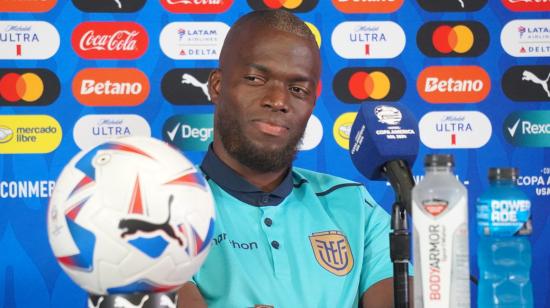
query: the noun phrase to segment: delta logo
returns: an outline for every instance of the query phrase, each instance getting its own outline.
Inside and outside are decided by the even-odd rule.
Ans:
[[[507,141],[514,146],[535,147],[550,147],[550,110],[538,110],[536,111],[524,111],[514,112],[507,116],[503,125],[503,133]]]
[[[340,70],[335,76],[333,82],[333,91],[338,99],[346,103],[360,103],[366,101],[398,101],[403,95],[406,88],[406,83],[405,78],[399,70],[389,67],[370,67],[366,68],[352,67]]]
[[[62,138],[62,130],[60,125],[57,120],[50,116],[46,115],[2,115],[0,118],[0,154],[15,154],[50,153],[58,147]]]
[[[213,138],[213,114],[188,114],[186,115],[176,115],[167,119],[163,126],[162,135],[164,141],[175,146],[182,151],[206,151]]]
[[[161,92],[166,100],[175,105],[210,105],[211,103],[210,95],[208,91],[208,79],[212,69],[202,68],[198,68],[196,69],[174,69],[166,73],[163,77],[161,83]]]
[[[317,6],[319,0],[247,0],[249,6],[254,10],[280,9],[288,10],[295,13],[301,13],[308,12],[312,10]]]
[[[500,36],[501,44],[506,53],[515,57],[546,57],[550,56],[550,24],[548,19],[539,19],[519,20],[519,19],[508,22],[503,28]]]
[[[501,0],[504,6],[508,9],[515,12],[546,12],[550,11],[550,1],[546,0]]]
[[[49,105],[58,98],[60,91],[60,82],[57,76],[49,70],[45,69],[0,69],[0,106],[42,106]]]
[[[56,5],[57,0],[2,0],[0,3],[0,12],[15,12],[22,13],[26,12],[31,13],[41,13],[49,11]]]
[[[0,21],[0,44],[2,47],[0,50],[0,60],[25,60],[29,59],[40,60],[47,59],[55,55],[60,45],[60,37],[58,32],[54,26],[47,22],[39,21]]]
[[[85,59],[112,59],[123,60],[136,59],[140,57],[146,52],[149,42],[147,31],[140,24],[133,22],[83,22],[76,27],[73,31],[71,40],[73,48],[78,55]]]
[[[440,0],[417,0],[418,4],[425,10],[431,12],[469,12],[478,11],[486,5],[487,0],[448,0],[444,1]]]
[[[200,13],[211,14],[222,13],[226,11],[230,8],[233,3],[233,0],[161,0],[161,5],[168,11],[172,13]]]
[[[443,112],[429,112],[422,117],[419,123],[420,138],[423,144],[432,149],[479,148],[485,145],[490,139],[492,132],[492,128],[490,120],[483,113],[475,111],[445,111]]]
[[[336,9],[344,13],[391,13],[397,11],[403,4],[404,0],[365,0],[361,1],[353,0],[332,0],[332,4],[334,5]]]
[[[159,40],[161,49],[165,55],[174,60],[217,60],[221,51],[222,44],[229,30],[229,26],[221,22],[172,22],[165,26],[161,31]]]
[[[336,26],[332,33],[331,39],[332,47],[339,56],[346,59],[385,59],[394,58],[401,54],[405,47],[406,39],[404,31],[397,23],[390,21],[382,21],[364,22],[361,21],[357,22],[343,22]]]
[[[503,91],[507,97],[514,101],[550,101],[550,65],[541,65],[539,66],[514,66],[508,69],[504,74],[502,80],[502,87]]]
[[[478,103],[487,97],[491,88],[491,81],[487,72],[479,66],[432,66],[423,70],[419,75],[417,79],[417,90],[422,99],[430,103]]]
[[[72,84],[72,89],[74,97],[82,104],[88,106],[135,106],[143,103],[148,96],[150,91],[150,86],[147,76],[139,70],[134,68],[88,68],[78,72],[74,78]]]
[[[122,13],[135,12],[141,9],[145,5],[146,0],[72,0],[75,7],[82,11],[87,12],[101,12]]]
[[[476,57],[482,54],[487,48],[489,44],[489,34],[487,29],[480,23],[476,21],[458,21],[454,22],[444,21],[442,22],[429,22],[421,26],[417,34],[417,45],[421,52],[430,57]]]

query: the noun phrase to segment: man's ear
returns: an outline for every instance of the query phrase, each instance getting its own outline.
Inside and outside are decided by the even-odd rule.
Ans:
[[[210,74],[208,80],[208,90],[211,100],[214,104],[217,104],[221,89],[221,72],[219,68],[218,69],[214,69]]]

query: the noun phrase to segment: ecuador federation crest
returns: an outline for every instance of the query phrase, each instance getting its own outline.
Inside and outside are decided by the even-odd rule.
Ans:
[[[324,231],[322,232],[313,233],[309,238],[317,262],[326,270],[338,276],[343,276],[348,274],[353,267],[354,263],[351,248],[347,239],[340,231]]]

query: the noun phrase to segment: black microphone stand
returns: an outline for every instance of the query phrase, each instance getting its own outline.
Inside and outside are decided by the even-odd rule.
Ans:
[[[408,308],[410,304],[409,301],[409,295],[408,266],[410,258],[410,232],[408,231],[407,212],[411,213],[412,196],[411,194],[414,183],[410,168],[406,162],[402,160],[394,160],[386,163],[382,168],[384,174],[390,183],[395,193],[395,201],[392,207],[391,225],[392,231],[390,234],[390,254],[393,265],[394,297],[394,307],[399,308]]]

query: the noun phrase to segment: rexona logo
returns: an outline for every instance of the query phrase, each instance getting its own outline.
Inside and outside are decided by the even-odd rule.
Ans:
[[[48,105],[55,101],[59,95],[60,91],[60,82],[57,76],[49,70],[45,69],[0,69],[0,106],[41,106]]]
[[[502,88],[507,97],[515,101],[550,101],[550,65],[542,65],[538,66],[514,66],[508,69],[504,74],[502,80]]]
[[[85,59],[136,59],[142,56],[146,52],[149,42],[148,36],[146,30],[139,24],[132,22],[83,22],[76,27],[72,34],[72,47],[79,56]]]
[[[141,9],[144,5],[146,0],[72,0],[73,4],[80,10],[86,12],[111,12],[115,13],[122,12],[135,12]]]
[[[482,113],[475,111],[459,111],[455,112],[449,111],[443,112],[430,112],[424,115],[419,122],[420,138],[423,144],[430,148],[435,149],[468,148],[480,148],[488,142],[492,133],[492,127],[489,119]]]
[[[57,0],[2,0],[0,3],[0,12],[32,12],[39,13],[46,12],[52,9],[56,5]]]
[[[47,59],[53,56],[57,51],[60,45],[60,37],[58,32],[54,26],[49,23],[41,21],[0,21],[0,46],[3,46],[0,50],[0,60],[5,59],[34,59],[38,60]]]
[[[532,19],[528,20],[513,20],[507,23],[502,29],[500,37],[502,46],[506,53],[515,57],[545,57],[550,56],[550,23],[548,19]]]
[[[337,144],[344,149],[349,150],[349,140],[353,123],[357,115],[357,112],[347,112],[349,113],[344,113],[339,116],[336,120],[333,126],[333,136]]]
[[[79,71],[73,80],[72,87],[73,95],[81,104],[89,106],[135,106],[143,103],[149,94],[150,88],[148,79],[146,75],[138,69],[130,68],[90,68]]]
[[[60,144],[62,137],[62,130],[60,125],[54,118],[47,115],[15,115],[13,116],[0,116],[0,154],[7,154],[32,153],[49,153],[56,149]]]
[[[175,105],[207,105],[211,104],[210,97],[208,90],[208,78],[212,69],[200,68],[196,69],[174,69],[166,73],[162,79],[161,84],[161,91],[166,100]]]
[[[444,1],[438,0],[416,0],[419,4],[424,10],[432,12],[467,12],[478,11],[487,4],[487,0],[448,0]]]
[[[374,22],[345,22],[341,23],[333,29],[331,40],[333,48],[337,54],[343,58],[350,59],[372,59],[393,58],[398,56],[403,50],[405,46],[406,40],[405,34],[403,30],[397,23],[389,21],[376,21]]]
[[[147,121],[139,115],[125,114],[109,114],[107,115],[87,115],[79,119],[76,123],[73,129],[73,137],[75,142],[80,149],[85,150],[111,139],[130,136],[138,136],[151,137],[151,130]]]
[[[171,22],[162,29],[160,36],[160,46],[164,54],[169,57],[176,60],[217,60],[224,40],[229,30],[229,26],[221,22]]]
[[[487,29],[480,23],[476,21],[444,21],[442,22],[429,22],[423,25],[419,30],[417,34],[417,44],[419,49],[426,55],[432,57],[475,57],[481,55],[487,48],[489,44],[489,34]]]
[[[550,0],[502,0],[502,2],[506,8],[512,11],[519,12],[531,12],[540,11],[545,12],[550,11]]]
[[[284,9],[296,13],[301,13],[311,11],[317,4],[319,0],[247,0],[250,7],[254,10],[279,9]]]
[[[550,147],[550,110],[538,110],[536,111],[522,111],[512,113],[504,120],[503,133],[508,142],[515,146],[536,147]]]
[[[340,11],[346,13],[391,13],[397,11],[402,5],[404,1],[402,0],[375,0],[377,1],[369,0],[332,0],[333,5]]]
[[[226,11],[230,8],[233,3],[233,0],[160,0],[162,6],[168,11],[174,13],[206,13],[210,14],[217,13],[221,13]]]
[[[312,114],[308,121],[302,140],[298,146],[298,150],[304,151],[313,149],[318,146],[322,139],[323,135],[323,127],[320,120],[316,116]]]
[[[213,114],[188,114],[186,115],[176,115],[167,119],[163,126],[162,136],[164,141],[174,145],[182,151],[205,151],[208,149],[208,145],[213,141]]]
[[[340,70],[335,76],[333,82],[333,90],[337,98],[346,103],[360,103],[366,101],[398,101],[403,95],[406,88],[406,82],[402,73],[395,68],[387,67],[352,67]]]
[[[423,70],[419,75],[417,79],[417,90],[420,96],[426,101],[430,103],[478,103],[487,97],[491,87],[491,82],[488,73],[480,67],[476,66],[432,66]]]

